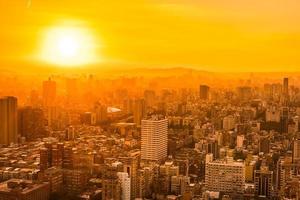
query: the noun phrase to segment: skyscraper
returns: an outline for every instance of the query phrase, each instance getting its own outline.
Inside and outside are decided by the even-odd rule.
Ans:
[[[137,126],[141,125],[141,121],[143,117],[145,117],[146,114],[145,101],[144,99],[136,99],[134,102],[133,112],[134,124],[135,122]]]
[[[53,106],[55,101],[56,95],[56,82],[51,80],[51,78],[49,78],[49,80],[43,82],[43,104],[45,107],[52,106]]]
[[[144,120],[142,120],[141,137],[141,158],[147,160],[160,160],[166,157],[167,156],[167,152],[168,130],[168,120],[166,119],[159,119],[159,116],[155,116],[150,119]]]
[[[200,85],[200,99],[203,100],[208,100],[209,98],[209,90],[210,90],[209,86],[205,85]]]
[[[4,98],[0,98],[0,144],[3,144],[8,145],[11,143],[17,143],[18,138],[17,137],[17,98],[15,97],[2,97]]]
[[[289,79],[288,78],[284,78],[283,81],[283,93],[286,99],[287,96],[288,98],[289,92]]]
[[[289,108],[287,107],[283,107],[281,111],[280,120],[280,132],[282,133],[286,133],[288,132],[288,128],[289,112]]]

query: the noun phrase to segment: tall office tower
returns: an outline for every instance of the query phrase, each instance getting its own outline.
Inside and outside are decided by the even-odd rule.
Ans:
[[[293,141],[292,151],[292,155],[293,163],[298,163],[299,165],[300,161],[300,139],[298,138]]]
[[[56,82],[51,80],[51,78],[49,78],[49,80],[43,82],[43,104],[45,107],[54,106],[56,95]]]
[[[260,170],[255,170],[254,174],[255,190],[255,196],[258,197],[263,198],[270,199],[272,195],[273,174],[273,171],[270,171],[267,166],[261,166]]]
[[[45,127],[45,122],[46,118],[45,117],[42,109],[38,108],[29,107],[25,107],[18,110],[18,131],[21,136],[26,138],[26,141],[32,141],[39,138],[47,137],[47,131]]]
[[[203,100],[208,100],[209,98],[209,93],[210,87],[206,85],[200,85],[200,99]]]
[[[207,190],[212,191],[220,192],[224,192],[225,194],[232,193],[242,194],[244,190],[245,184],[245,164],[242,162],[236,162],[231,158],[226,160],[221,160],[211,161],[211,159],[207,159],[205,170],[205,185]]]
[[[280,120],[280,133],[288,133],[288,128],[289,112],[289,108],[287,107],[283,107],[281,111]]]
[[[133,112],[134,124],[135,122],[137,126],[141,125],[141,120],[146,116],[146,112],[145,101],[144,99],[137,99],[134,101]]]
[[[129,179],[128,173],[124,172],[118,172],[117,175],[121,183],[122,196],[122,200],[130,200],[131,198],[131,193],[130,195],[131,190],[130,177]]]
[[[141,158],[145,160],[159,160],[163,159],[167,156],[167,152],[168,130],[168,120],[166,119],[161,119],[157,116],[153,116],[151,119],[143,120],[142,119],[141,138]]]
[[[0,144],[8,145],[11,143],[16,143],[18,142],[17,131],[17,98],[15,97],[4,97],[0,98]]]
[[[284,78],[283,81],[283,93],[284,97],[283,97],[286,103],[289,99],[289,82],[288,78]]]
[[[127,157],[120,157],[119,159],[121,163],[122,161],[123,167],[123,172],[126,172],[128,175],[130,179],[131,191],[131,199],[135,199],[137,196],[137,174],[140,164],[140,151],[134,151],[136,152],[131,152],[129,156]]]

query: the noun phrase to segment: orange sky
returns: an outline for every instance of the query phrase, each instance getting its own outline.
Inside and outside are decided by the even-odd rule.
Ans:
[[[76,26],[90,29],[97,39],[98,53],[102,60],[101,65],[113,64],[120,67],[124,66],[145,67],[191,67],[203,70],[214,71],[300,71],[300,0],[151,0],[145,1],[139,0],[0,0],[0,66],[9,66],[15,69],[25,66],[38,64],[35,56],[41,44],[41,31],[65,21],[72,21]]]

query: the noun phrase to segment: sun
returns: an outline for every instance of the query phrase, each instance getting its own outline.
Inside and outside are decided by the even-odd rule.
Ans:
[[[97,62],[99,58],[96,54],[96,42],[92,34],[89,30],[85,28],[58,26],[46,30],[44,36],[44,40],[42,44],[41,56],[42,60],[47,62],[51,64],[58,65],[64,67],[71,67],[84,65],[91,64]]]
[[[66,36],[58,39],[58,41],[57,45],[59,51],[58,51],[60,55],[66,58],[73,58],[74,60],[74,57],[78,56],[79,52],[80,45],[79,44],[77,40],[71,36]]]

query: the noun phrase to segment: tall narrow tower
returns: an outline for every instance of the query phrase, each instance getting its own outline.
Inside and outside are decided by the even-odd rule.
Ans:
[[[284,78],[283,81],[283,96],[284,104],[287,104],[289,100],[289,80],[288,78]]]
[[[56,82],[51,80],[49,77],[49,80],[43,82],[43,105],[46,107],[53,106],[55,101],[56,95]]]
[[[0,98],[0,144],[8,145],[11,143],[17,143],[17,98],[15,97],[11,97],[7,96],[9,97],[4,97]]]

